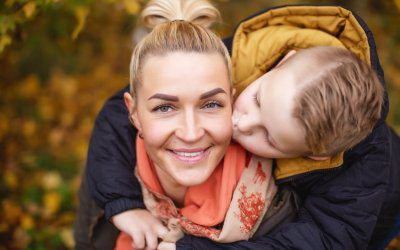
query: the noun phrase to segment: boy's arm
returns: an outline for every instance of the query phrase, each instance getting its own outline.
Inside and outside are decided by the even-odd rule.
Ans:
[[[97,117],[94,127],[89,146],[86,174],[89,189],[93,198],[100,207],[104,209],[106,218],[109,219],[114,215],[133,208],[144,208],[140,185],[132,172],[136,163],[135,150],[136,129],[130,123],[128,117],[128,112],[124,104],[123,97],[123,92],[130,91],[127,86],[119,92],[107,101]]]
[[[132,210],[126,211],[112,217],[113,224],[121,231],[125,233],[130,236],[131,240],[125,239],[117,244],[121,244],[117,249],[129,249],[133,247],[133,249],[144,249],[146,246],[146,249],[156,249],[158,244],[158,239],[164,237],[168,233],[168,229],[164,226],[160,220],[155,217],[148,211],[144,209],[136,209]]]
[[[388,156],[390,148],[387,139],[388,128],[385,124],[375,130],[374,137],[370,136],[362,145],[357,147],[346,155],[344,166],[339,170],[323,176],[319,175],[302,183],[297,183],[299,189],[306,188],[304,202],[300,210],[298,218],[295,222],[284,225],[276,233],[258,238],[249,242],[242,241],[231,244],[217,244],[208,240],[189,236],[177,242],[177,249],[289,249],[293,248],[300,249],[366,249],[374,229],[385,195],[386,182],[389,168]]]

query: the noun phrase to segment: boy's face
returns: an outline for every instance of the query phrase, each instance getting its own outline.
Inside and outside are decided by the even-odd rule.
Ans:
[[[305,133],[301,124],[292,116],[293,104],[293,100],[297,91],[293,70],[288,67],[279,67],[267,73],[248,86],[240,95],[237,99],[234,105],[233,121],[234,127],[233,138],[246,149],[251,152],[262,157],[273,158],[289,158],[303,156],[308,152],[305,140]]]

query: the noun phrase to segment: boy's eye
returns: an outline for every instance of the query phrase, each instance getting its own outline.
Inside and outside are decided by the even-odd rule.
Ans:
[[[253,97],[254,103],[255,101],[256,106],[260,107],[259,101],[258,100],[257,95],[254,95]]]
[[[224,106],[220,103],[216,101],[211,101],[209,102],[208,102],[202,107],[208,109],[213,109],[222,107]]]
[[[173,110],[173,108],[169,105],[163,104],[161,105],[160,105],[156,107],[152,110],[154,112],[167,113]]]
[[[269,138],[269,135],[267,131],[265,131],[265,135],[264,138],[265,142],[267,142],[270,146],[274,147],[274,146],[271,142]]]

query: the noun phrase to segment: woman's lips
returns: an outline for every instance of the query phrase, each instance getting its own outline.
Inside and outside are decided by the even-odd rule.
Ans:
[[[186,164],[195,164],[201,161],[206,157],[209,155],[210,150],[211,146],[210,147],[203,149],[185,149],[169,150],[169,153],[176,159],[185,163]]]

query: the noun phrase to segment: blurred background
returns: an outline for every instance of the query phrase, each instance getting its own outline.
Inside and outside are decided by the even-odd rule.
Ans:
[[[138,0],[0,0],[0,198],[0,249],[71,249],[73,245],[72,228],[77,201],[76,195],[85,165],[88,144],[95,118],[106,99],[128,84],[128,68],[130,56],[134,44],[135,30],[138,26],[137,17],[146,1]],[[287,4],[325,4],[340,5],[352,10],[364,19],[374,34],[381,62],[386,74],[386,81],[390,96],[391,107],[388,122],[400,133],[400,58],[397,53],[400,49],[400,0],[327,1],[215,0],[214,2],[222,13],[223,23],[215,27],[222,37],[229,36],[241,19],[268,7]],[[399,242],[392,242],[392,248],[399,248]]]

